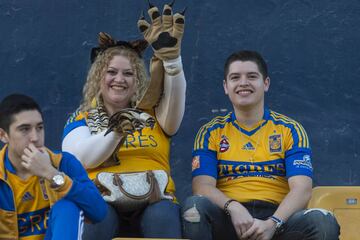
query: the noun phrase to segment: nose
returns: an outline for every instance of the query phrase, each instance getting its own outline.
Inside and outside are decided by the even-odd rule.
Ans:
[[[30,141],[33,143],[35,143],[39,141],[40,137],[40,133],[34,128],[33,128],[30,134]]]
[[[114,80],[117,82],[123,82],[121,83],[125,82],[125,78],[123,74],[120,72],[116,75],[116,76]]]
[[[240,78],[239,83],[241,86],[248,86],[249,85],[248,78],[246,76],[242,75]]]

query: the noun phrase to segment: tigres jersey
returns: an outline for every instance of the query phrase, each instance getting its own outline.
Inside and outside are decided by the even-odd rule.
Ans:
[[[7,157],[6,156],[5,163],[8,175],[8,180],[11,184],[13,191],[15,204],[17,212],[19,235],[19,239],[24,240],[40,240],[44,238],[47,227],[50,208],[50,204],[45,188],[44,181],[35,175],[25,180],[24,180],[15,175],[15,171]]]
[[[170,167],[169,163],[170,153],[170,139],[163,131],[157,121],[153,129],[148,127],[143,129],[141,133],[135,131],[134,135],[128,135],[124,143],[120,148],[118,154],[118,159],[120,159],[120,165],[108,167],[100,167],[93,169],[87,169],[88,174],[90,179],[94,179],[99,172],[130,172],[152,170],[164,170],[170,175]],[[76,111],[69,119],[65,125],[63,137],[64,137],[75,128],[82,126],[87,126],[87,113]],[[175,193],[175,186],[171,176],[166,191],[171,193]]]
[[[307,135],[303,127],[295,121],[281,114],[265,109],[263,119],[254,128],[250,129],[242,125],[237,121],[234,113],[230,113],[225,116],[217,117],[202,127],[197,134],[195,139],[193,152],[192,173],[193,177],[201,175],[206,175],[214,177],[217,181],[217,188],[229,197],[241,202],[247,202],[253,200],[263,200],[278,204],[281,202],[289,190],[287,178],[298,175],[312,176],[311,151]]]

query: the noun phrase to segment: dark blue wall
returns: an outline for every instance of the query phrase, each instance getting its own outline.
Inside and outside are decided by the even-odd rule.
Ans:
[[[223,93],[222,85],[224,60],[232,51],[240,49],[253,49],[262,53],[270,65],[271,87],[267,99],[268,106],[301,122],[306,129],[312,143],[316,185],[360,185],[360,119],[359,115],[360,105],[359,95],[360,55],[357,49],[360,41],[360,2],[356,0],[339,1],[335,0],[312,1],[308,0],[229,0],[225,1],[209,0],[178,0],[175,6],[176,11],[188,6],[186,32],[183,42],[182,55],[188,85],[186,111],[182,127],[172,143],[172,165],[180,200],[190,193],[190,170],[192,142],[199,127],[221,111],[230,110],[231,106]],[[34,96],[41,104],[45,113],[48,147],[60,148],[62,129],[68,114],[78,106],[84,81],[89,64],[89,50],[96,44],[98,31],[107,31],[118,38],[131,39],[139,37],[136,22],[141,10],[146,7],[146,2],[138,0],[67,0],[57,1],[21,0],[0,0],[0,7],[0,94],[1,98],[12,92],[22,92]],[[153,0],[156,5],[161,6],[165,1]],[[147,58],[152,53],[148,49]]]

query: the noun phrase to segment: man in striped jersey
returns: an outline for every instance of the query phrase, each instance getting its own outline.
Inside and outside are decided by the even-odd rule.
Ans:
[[[240,51],[229,56],[225,64],[225,74],[223,84],[224,90],[233,105],[233,111],[225,116],[218,116],[202,127],[197,134],[194,145],[192,168],[193,180],[192,184],[194,196],[187,199],[183,211],[185,237],[192,239],[255,239],[259,240],[278,239],[304,240],[311,239],[338,239],[339,233],[339,226],[331,213],[324,210],[305,210],[311,196],[313,171],[311,161],[311,150],[306,132],[299,123],[283,115],[270,110],[264,107],[264,94],[269,90],[270,82],[266,64],[261,55],[253,51]]]
[[[19,94],[12,94],[3,99],[0,103],[0,139],[5,145],[0,152],[0,239],[38,240],[43,239],[81,239],[84,216],[91,222],[99,222],[105,217],[107,208],[105,203],[97,189],[89,179],[81,164],[73,155],[66,152],[55,154],[44,146],[44,126],[41,109],[33,99],[27,96]]]

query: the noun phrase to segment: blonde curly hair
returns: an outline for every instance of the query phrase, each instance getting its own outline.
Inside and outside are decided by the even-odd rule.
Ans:
[[[135,73],[136,85],[136,93],[132,98],[130,103],[131,107],[135,107],[136,101],[140,99],[144,93],[147,87],[149,82],[146,71],[144,61],[140,58],[136,52],[126,47],[122,46],[116,46],[107,49],[103,52],[98,55],[88,71],[87,79],[83,89],[83,98],[80,105],[80,111],[87,111],[91,108],[91,104],[94,98],[98,98],[101,97],[100,88],[101,81],[104,79],[106,71],[108,67],[110,62],[114,56],[123,56],[129,59],[131,66]]]

